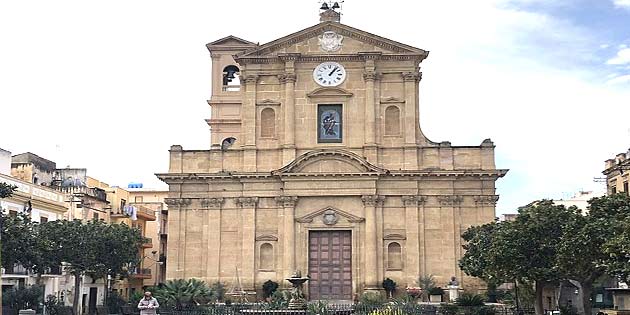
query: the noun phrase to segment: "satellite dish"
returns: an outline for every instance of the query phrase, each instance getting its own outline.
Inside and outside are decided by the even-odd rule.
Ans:
[[[236,139],[237,138],[231,137],[227,137],[229,138],[226,138],[222,141],[221,148],[222,151],[225,151],[235,143]]]

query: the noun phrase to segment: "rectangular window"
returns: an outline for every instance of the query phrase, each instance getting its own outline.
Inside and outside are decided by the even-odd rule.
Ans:
[[[137,203],[142,203],[143,201],[143,196],[135,196],[134,200],[136,204]]]
[[[93,213],[93,219],[95,220],[99,220],[99,214],[97,213]]]
[[[614,185],[611,189],[611,194],[616,194],[617,192],[617,190],[615,186]]]
[[[120,209],[118,210],[122,210],[120,211],[124,210],[125,204],[126,206],[126,201],[125,199],[121,199],[120,202]]]
[[[9,212],[9,216],[14,218],[17,217],[18,212],[13,210],[10,210]]]
[[[623,185],[624,193],[627,195],[629,195],[629,190],[628,192],[629,185],[628,187],[628,182],[624,182]]]
[[[338,104],[330,105],[320,105],[318,107],[318,116],[317,120],[318,126],[318,143],[341,143],[343,138],[343,118],[342,105]]]
[[[40,216],[40,223],[44,223],[48,222],[48,218],[44,216]]]

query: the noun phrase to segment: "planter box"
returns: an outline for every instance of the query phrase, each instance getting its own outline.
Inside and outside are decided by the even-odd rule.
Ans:
[[[436,302],[441,303],[442,301],[442,295],[430,295],[429,299],[431,303],[432,302]]]

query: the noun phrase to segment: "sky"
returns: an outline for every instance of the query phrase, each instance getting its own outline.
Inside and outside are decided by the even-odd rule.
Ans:
[[[497,180],[498,214],[515,212],[517,208],[539,198],[567,198],[579,190],[604,190],[604,184],[592,181],[601,175],[605,160],[630,149],[630,0],[445,0],[387,1],[345,0],[341,23],[430,51],[429,57],[422,64],[423,78],[420,84],[420,123],[424,133],[433,141],[450,141],[454,145],[478,145],[488,137],[496,144],[496,166],[510,170],[505,178]],[[186,149],[210,149],[209,129],[204,119],[209,118],[211,60],[205,44],[230,34],[262,44],[318,23],[318,1],[205,1],[117,0],[105,1],[33,0],[0,2],[0,147],[16,154],[29,151],[57,162],[58,167],[86,167],[89,175],[113,185],[125,186],[130,182],[142,182],[147,187],[164,187],[153,174],[168,171],[168,147],[178,143]]]

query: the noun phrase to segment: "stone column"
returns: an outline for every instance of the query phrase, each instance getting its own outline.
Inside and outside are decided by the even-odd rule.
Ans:
[[[416,72],[406,72],[402,74],[404,83],[405,97],[404,124],[404,138],[405,142],[404,155],[404,169],[409,170],[418,169],[417,150],[417,142],[416,133],[419,128],[419,121],[416,121],[417,101],[417,93],[418,83],[421,77],[420,73]]]
[[[276,198],[277,205],[283,207],[284,219],[283,225],[284,229],[284,239],[283,248],[284,252],[283,257],[283,277],[288,277],[292,274],[296,267],[295,262],[295,206],[298,198],[295,196],[281,196]]]
[[[420,233],[419,229],[420,225],[419,219],[418,206],[426,200],[426,196],[417,196],[401,196],[405,207],[406,243],[406,253],[418,253],[418,255],[406,255],[405,270],[405,274],[407,282],[407,286],[411,287],[416,286],[416,280],[421,271],[420,270],[421,260],[425,258],[420,250]]]
[[[242,252],[241,257],[241,282],[245,291],[255,291],[255,286],[254,280],[255,278],[255,238],[256,222],[255,211],[258,198],[256,197],[240,197],[236,199],[236,203],[241,209]]]
[[[362,200],[364,205],[365,215],[365,238],[364,242],[365,260],[365,267],[363,273],[365,275],[364,286],[364,290],[379,290],[380,288],[378,278],[377,246],[376,206],[383,203],[384,197],[376,195],[363,195]]]
[[[284,131],[283,154],[283,166],[294,160],[296,155],[295,146],[295,84],[297,77],[295,73],[295,62],[299,56],[299,54],[286,54],[279,57],[285,62],[285,73],[279,76],[280,81],[284,83],[285,91],[285,101],[282,105],[284,114]]]
[[[202,262],[203,266],[202,271],[205,271],[205,276],[206,282],[211,283],[219,281],[220,271],[221,237],[221,210],[224,203],[224,198],[219,197],[217,198],[206,198],[201,201],[202,205],[207,211],[207,221],[204,225],[204,235],[206,235],[205,248]]]
[[[248,172],[255,172],[257,168],[256,163],[256,88],[258,77],[257,75],[244,75],[241,78],[241,83],[243,88],[243,92],[244,97],[241,112],[241,132],[243,152],[243,171]]]

